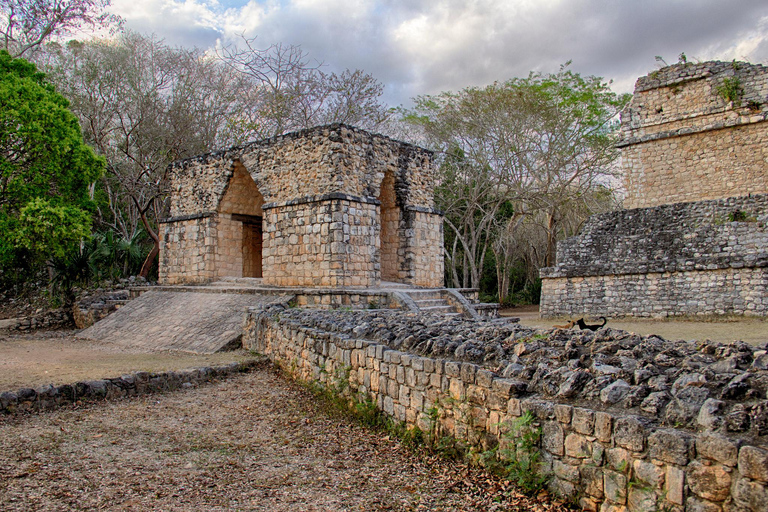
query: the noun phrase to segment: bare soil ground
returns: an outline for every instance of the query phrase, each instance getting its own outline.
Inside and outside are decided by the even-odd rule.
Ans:
[[[341,415],[330,413],[328,406],[266,365],[252,373],[196,388],[160,395],[93,404],[26,417],[0,417],[0,508],[7,511],[49,510],[172,511],[192,510],[347,511],[357,510],[565,511],[545,496],[530,500],[513,490],[509,484],[465,464],[430,456],[419,457],[384,433],[362,428]]]
[[[625,318],[609,319],[607,326],[632,332],[642,335],[648,335],[655,334],[670,340],[709,340],[726,343],[739,340],[755,345],[760,345],[768,342],[768,319],[762,318],[738,317],[729,317],[721,319],[709,319],[704,320],[693,318],[655,319]],[[500,314],[504,316],[519,317],[521,324],[531,327],[550,329],[555,325],[562,325],[572,318],[540,319],[538,305],[503,309]],[[588,323],[603,323],[595,318],[585,318]]]
[[[23,387],[37,387],[48,384],[61,385],[79,381],[113,377],[136,371],[154,372],[212,365],[244,360],[250,357],[245,351],[226,352],[209,355],[200,355],[177,352],[146,352],[112,344],[78,340],[74,336],[77,331],[40,331],[27,334],[10,334],[0,332],[0,391],[14,390]]]

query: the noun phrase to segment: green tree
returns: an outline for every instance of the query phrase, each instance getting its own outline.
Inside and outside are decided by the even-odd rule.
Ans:
[[[43,263],[73,250],[90,231],[92,202],[89,194],[90,186],[103,174],[104,162],[83,141],[77,118],[68,110],[69,104],[32,64],[22,59],[15,59],[2,49],[0,53],[0,279],[7,282],[20,280],[31,271],[39,269]]]
[[[614,138],[619,114],[629,97],[616,95],[600,77],[583,77],[563,66],[557,74],[531,74],[526,78],[517,78],[483,87],[415,98],[415,108],[404,112],[405,119],[422,130],[421,135],[440,157],[442,176],[437,201],[446,214],[446,250],[449,274],[456,286],[479,287],[485,257],[493,250],[498,270],[498,281],[503,289],[510,281],[504,274],[512,265],[510,243],[517,243],[513,235],[528,218],[544,219],[545,242],[534,249],[545,257],[535,259],[549,265],[554,263],[556,240],[572,222],[568,217],[572,212],[584,211],[571,203],[585,203],[595,195],[589,192],[599,186],[609,186],[617,171]],[[503,297],[505,288],[498,293]]]

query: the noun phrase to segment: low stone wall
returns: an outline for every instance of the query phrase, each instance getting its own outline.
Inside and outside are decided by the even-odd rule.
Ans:
[[[562,316],[596,316],[619,317],[624,316],[647,317],[700,316],[720,315],[768,316],[768,267],[763,268],[721,269],[716,270],[619,275],[551,278],[542,280],[542,298],[540,306],[541,318],[552,318]]]
[[[136,372],[116,378],[80,382],[55,386],[50,385],[34,389],[30,388],[22,388],[17,391],[0,393],[0,414],[16,414],[47,411],[66,406],[82,401],[91,401],[115,399],[159,392],[165,392],[187,387],[192,387],[237,373],[248,372],[262,364],[261,360],[254,359],[249,361],[218,366],[156,373]]]
[[[61,308],[36,315],[0,320],[0,330],[17,331],[22,332],[32,330],[41,329],[72,328],[72,319],[70,314]]]
[[[743,345],[705,345],[698,352],[693,344],[674,344],[656,337],[643,338],[620,331],[573,333],[562,331],[536,331],[499,322],[433,319],[423,316],[354,313],[347,319],[335,313],[273,309],[250,312],[246,319],[244,345],[268,356],[299,379],[334,385],[361,399],[371,398],[390,417],[421,429],[455,437],[469,446],[485,449],[503,440],[504,425],[530,410],[542,431],[541,451],[552,489],[591,511],[764,511],[768,498],[768,444],[766,352]],[[452,361],[434,356],[451,353]],[[705,397],[716,392],[719,399]],[[677,423],[690,428],[674,428]]]

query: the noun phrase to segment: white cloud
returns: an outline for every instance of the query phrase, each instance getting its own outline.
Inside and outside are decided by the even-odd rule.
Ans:
[[[232,4],[222,0],[114,0],[114,9],[135,30],[153,32],[173,44],[212,46],[217,40],[232,41],[241,33],[257,37],[263,47],[278,42],[301,45],[312,57],[334,69],[362,68],[386,84],[388,101],[397,104],[415,95],[484,84],[526,74],[530,71],[554,72],[563,62],[573,59],[573,70],[615,80],[615,90],[630,91],[637,77],[655,69],[655,54],[675,63],[680,52],[702,59],[740,59],[746,57],[755,62],[768,60],[768,5],[762,0],[677,0],[612,1],[598,0],[253,0]]]

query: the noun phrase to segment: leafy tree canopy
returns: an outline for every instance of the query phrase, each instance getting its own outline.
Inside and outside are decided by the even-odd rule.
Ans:
[[[446,215],[446,267],[453,285],[479,287],[487,254],[494,252],[500,283],[505,281],[503,273],[513,266],[512,258],[519,258],[520,236],[526,223],[540,224],[545,234],[542,244],[530,244],[530,256],[523,259],[538,267],[554,263],[556,239],[566,236],[570,225],[578,225],[583,217],[609,206],[609,201],[594,201],[601,196],[596,191],[614,183],[618,172],[614,135],[618,124],[618,115],[629,99],[629,95],[616,95],[601,78],[571,72],[565,64],[556,74],[531,73],[527,78],[515,78],[500,83],[414,98],[415,108],[402,111],[404,120],[420,130],[424,143],[439,153],[441,173],[436,200]],[[536,276],[539,268],[531,268],[529,275]]]
[[[105,164],[84,142],[77,119],[68,109],[68,101],[56,92],[34,65],[22,59],[14,59],[6,51],[0,51],[0,271],[6,279],[16,270],[32,270],[46,260],[57,257],[74,248],[83,236],[89,234],[91,202],[88,189],[102,174]]]

